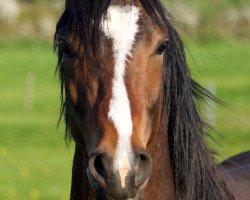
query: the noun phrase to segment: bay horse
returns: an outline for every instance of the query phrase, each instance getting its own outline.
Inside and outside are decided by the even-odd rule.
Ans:
[[[76,144],[73,164],[71,196],[71,200],[137,200],[141,199],[150,200],[215,200],[250,199],[250,152],[243,153],[228,160],[219,165],[215,164],[212,151],[208,147],[205,141],[206,126],[200,116],[196,103],[210,97],[214,99],[205,89],[192,79],[187,65],[183,43],[172,24],[171,19],[163,5],[159,0],[66,0],[65,9],[57,25],[54,42],[58,55],[58,70],[60,75],[62,103],[61,116],[64,116],[66,124],[66,137],[73,138]]]

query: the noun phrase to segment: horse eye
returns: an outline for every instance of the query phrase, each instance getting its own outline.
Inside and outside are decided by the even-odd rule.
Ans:
[[[74,55],[74,51],[73,50],[65,41],[60,41],[58,45],[59,49],[63,54],[64,56],[68,57],[72,57]]]
[[[161,55],[164,53],[167,47],[168,41],[165,41],[163,42],[158,46],[156,50],[156,54]]]

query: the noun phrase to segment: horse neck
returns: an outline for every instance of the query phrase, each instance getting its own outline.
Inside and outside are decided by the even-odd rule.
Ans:
[[[148,146],[148,150],[153,159],[153,167],[151,176],[147,187],[144,193],[144,198],[142,199],[149,200],[153,199],[162,200],[171,200],[175,199],[175,191],[173,174],[172,165],[170,157],[168,138],[166,128],[165,120],[161,118],[161,114],[159,114],[159,120],[154,125],[153,133],[154,137]]]

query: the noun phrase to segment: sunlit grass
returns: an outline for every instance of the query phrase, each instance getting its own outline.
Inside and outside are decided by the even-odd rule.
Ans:
[[[0,119],[0,168],[1,172],[0,179],[0,199],[68,199],[69,195],[72,153],[72,150],[66,148],[63,138],[63,128],[57,128],[57,123],[59,107],[59,90],[57,78],[54,76],[56,59],[52,52],[52,45],[46,42],[30,40],[14,40],[16,41],[0,42],[0,64],[1,68],[0,81],[0,90],[1,94],[0,103],[0,108],[1,112]],[[34,74],[36,78],[31,111],[26,111],[24,105],[25,93],[25,84],[27,77],[30,73]]]
[[[215,128],[220,134],[214,134],[214,138],[221,144],[219,146],[212,142],[211,143],[221,156],[220,160],[234,154],[250,149],[250,104],[249,106],[250,98],[250,59],[249,55],[250,49],[250,41],[238,41],[232,40],[222,41],[216,40],[214,41],[195,45],[190,41],[186,44],[190,51],[189,56],[189,61],[194,77],[200,81],[203,85],[213,82],[216,89],[215,94],[228,105],[227,108],[217,105],[216,108],[216,115]]]

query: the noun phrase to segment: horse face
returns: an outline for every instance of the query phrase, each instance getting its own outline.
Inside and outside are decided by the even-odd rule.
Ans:
[[[76,55],[71,57],[71,52],[78,44],[73,36],[67,37],[63,34],[58,36],[67,40],[67,45],[63,44],[60,48],[63,54],[63,62],[66,96],[66,100],[74,111],[72,115],[69,110],[69,119],[76,115],[77,120],[71,120],[69,124],[73,137],[77,143],[82,143],[87,152],[89,160],[87,173],[98,198],[103,199],[138,199],[145,188],[150,177],[152,162],[151,155],[147,151],[148,144],[155,136],[159,123],[163,98],[163,58],[162,54],[165,48],[165,34],[151,20],[141,8],[135,5],[111,5],[103,18],[100,26],[102,35],[100,41],[99,57],[101,61],[100,65],[96,65],[86,59],[81,59],[84,52],[84,47],[75,49]]]

